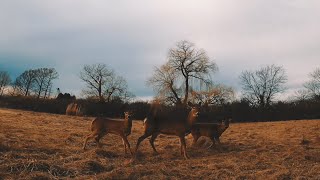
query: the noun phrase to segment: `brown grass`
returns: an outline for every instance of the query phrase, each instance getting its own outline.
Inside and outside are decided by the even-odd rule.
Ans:
[[[84,138],[88,133],[92,118],[75,117],[6,109],[0,109],[0,179],[67,179],[71,178],[86,179],[320,179],[320,120],[306,120],[279,122],[275,122],[232,124],[221,137],[222,148],[215,147],[208,150],[197,147],[191,147],[192,137],[187,137],[187,149],[191,159],[186,161],[180,154],[178,137],[160,135],[155,143],[160,154],[155,156],[148,141],[142,142],[138,159],[130,163],[130,155],[124,155],[122,142],[120,137],[113,135],[107,135],[101,141],[105,144],[100,150],[93,141],[89,141],[86,152],[81,149]],[[142,122],[134,122],[132,134],[128,138],[133,149],[138,138],[142,133]],[[206,138],[201,138],[198,145],[206,142]]]

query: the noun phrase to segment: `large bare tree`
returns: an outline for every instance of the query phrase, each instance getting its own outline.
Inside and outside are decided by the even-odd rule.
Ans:
[[[308,90],[308,94],[310,94],[312,98],[313,97],[320,97],[320,68],[318,68],[313,71],[313,72],[309,74],[310,79],[306,84],[305,82],[304,87]]]
[[[127,92],[128,88],[126,80],[122,77],[121,76],[117,76],[113,70],[109,68],[104,64],[94,64],[92,65],[85,65],[80,73],[80,78],[86,83],[87,87],[88,88],[83,91],[88,97],[98,97],[101,102],[106,100],[109,102],[111,101],[113,96],[117,96],[116,97],[125,99],[131,93]]]
[[[2,96],[5,88],[7,86],[11,83],[11,79],[8,73],[9,72],[4,71],[0,71],[0,96]]]
[[[152,77],[148,80],[148,84],[152,86],[156,90],[158,94],[166,95],[166,98],[170,100],[175,101],[175,104],[182,104],[186,105],[189,97],[190,89],[190,82],[193,78],[206,83],[211,82],[210,75],[218,69],[216,64],[210,60],[206,53],[203,49],[199,49],[192,43],[188,41],[181,41],[176,44],[177,45],[169,50],[167,63],[159,68],[156,68],[154,73]]]
[[[240,78],[241,83],[243,91],[244,98],[253,105],[257,105],[263,108],[269,106],[275,97],[275,95],[285,90],[284,84],[285,84],[287,80],[287,75],[286,77],[285,70],[280,66],[272,65],[268,65],[257,70],[255,71],[245,71],[241,73]]]

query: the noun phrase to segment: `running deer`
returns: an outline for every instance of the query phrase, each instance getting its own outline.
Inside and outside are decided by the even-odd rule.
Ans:
[[[222,134],[229,126],[231,119],[227,119],[229,120],[222,120],[222,122],[221,124],[211,123],[196,123],[192,126],[191,133],[193,137],[193,145],[196,144],[197,140],[202,136],[205,136],[210,138],[212,142],[212,144],[207,148],[209,148],[217,142],[219,144],[220,144],[220,140],[219,138]]]
[[[118,135],[122,138],[125,152],[126,155],[127,151],[127,145],[132,156],[133,154],[131,150],[130,145],[127,139],[127,135],[128,137],[131,133],[132,123],[131,113],[129,112],[124,112],[125,116],[124,120],[122,119],[115,119],[98,117],[93,120],[91,126],[91,132],[86,138],[84,142],[83,149],[85,150],[87,142],[89,139],[94,138],[99,147],[101,147],[102,146],[99,141],[103,136],[109,133],[112,134]]]
[[[185,159],[189,158],[187,154],[186,149],[185,134],[189,133],[193,124],[195,123],[199,114],[199,107],[192,107],[188,115],[185,111],[183,114],[183,117],[175,118],[169,116],[174,116],[174,114],[164,114],[160,112],[155,108],[151,108],[151,109],[144,121],[144,133],[138,140],[136,145],[135,152],[137,154],[140,143],[145,139],[150,136],[151,136],[150,140],[150,144],[154,152],[158,154],[158,153],[154,145],[154,142],[159,134],[174,135],[179,137],[180,141],[180,149],[181,155],[183,155]]]

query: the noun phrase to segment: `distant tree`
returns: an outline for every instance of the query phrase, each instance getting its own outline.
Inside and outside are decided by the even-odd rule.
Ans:
[[[85,94],[97,96],[99,99],[99,101],[104,101],[103,92],[104,92],[103,88],[107,83],[111,79],[112,79],[114,73],[113,70],[109,69],[105,64],[95,64],[91,65],[85,65],[80,73],[80,79],[84,81],[87,85],[87,89],[83,91],[85,92]]]
[[[80,73],[80,78],[86,83],[87,87],[83,92],[85,95],[91,98],[94,97],[98,97],[98,98],[100,102],[105,101],[105,99],[109,102],[111,101],[113,96],[118,96],[116,97],[122,98],[124,94],[128,94],[128,88],[126,80],[122,77],[115,74],[113,70],[108,68],[105,64],[94,64],[92,65],[85,65],[83,69]]]
[[[53,68],[49,68],[47,71],[47,76],[45,86],[44,93],[45,91],[44,96],[44,98],[49,97],[50,97],[50,96],[52,89],[53,82],[51,82],[55,79],[59,78],[59,75],[57,71]]]
[[[9,72],[4,71],[0,71],[0,96],[2,96],[5,88],[7,86],[11,83],[11,79],[8,73]]]
[[[320,97],[320,68],[318,68],[313,71],[313,72],[309,74],[310,80],[304,84],[304,86],[308,91],[311,97]]]
[[[159,68],[156,68],[153,76],[146,82],[156,90],[158,94],[165,96],[168,101],[172,101],[175,104],[187,104],[191,86],[190,81],[194,79],[198,80],[205,83],[211,83],[210,77],[211,73],[213,73],[218,69],[216,64],[212,60],[211,62],[209,58],[204,50],[196,48],[194,44],[190,42],[186,41],[179,41],[175,47],[170,49],[168,55],[168,62],[164,65]]]
[[[271,65],[263,67],[258,70],[254,71],[245,71],[241,73],[240,78],[241,83],[243,91],[243,98],[249,102],[253,105],[261,107],[269,107],[275,96],[275,95],[285,90],[284,85],[287,81],[287,77],[284,70],[281,66]]]
[[[131,92],[130,91],[126,91],[123,93],[122,94],[121,98],[123,102],[132,102],[136,96]]]
[[[41,98],[40,97],[42,93],[44,98],[45,98],[50,94],[52,85],[52,81],[57,78],[58,78],[58,74],[54,68],[40,68],[35,70],[34,70],[36,74],[35,80],[35,84],[34,89],[36,93],[37,91],[37,98]]]
[[[291,99],[291,101],[305,101],[309,99],[310,99],[310,93],[309,91],[305,89],[301,89],[301,90],[296,91]]]
[[[31,91],[34,87],[37,74],[35,70],[27,70],[22,73],[22,74],[17,77],[14,83],[15,88],[18,92],[16,93],[20,94],[20,93],[25,96],[31,95],[30,94]]]
[[[126,99],[129,92],[128,91],[128,87],[127,82],[123,77],[119,76],[117,76],[113,74],[112,78],[110,78],[108,83],[106,83],[105,87],[104,85],[105,89],[104,94],[106,97],[107,102],[111,102],[112,98],[113,97],[117,97],[122,100],[122,99]]]

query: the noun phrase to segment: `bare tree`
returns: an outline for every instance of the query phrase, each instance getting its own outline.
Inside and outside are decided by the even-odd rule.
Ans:
[[[35,78],[35,84],[34,89],[37,94],[37,98],[40,98],[41,94],[45,93],[44,94],[43,97],[45,98],[49,93],[50,89],[52,86],[52,80],[58,78],[58,74],[54,68],[40,68],[35,70],[34,70],[36,75]]]
[[[304,86],[308,91],[312,98],[313,97],[320,97],[320,68],[318,68],[313,71],[313,72],[309,74],[310,80],[304,84]]]
[[[127,95],[128,95],[128,87],[127,82],[123,77],[114,75],[110,80],[105,86],[105,88],[104,95],[108,98],[106,98],[108,103],[109,102],[112,100],[112,97],[117,97],[121,99]]]
[[[293,97],[291,97],[290,101],[305,101],[309,99],[310,99],[310,92],[306,89],[302,89],[295,91]]]
[[[52,89],[52,81],[55,79],[59,78],[59,75],[57,71],[53,68],[49,68],[47,71],[47,77],[45,82],[44,93],[44,98],[49,97],[50,97],[50,96]]]
[[[243,90],[244,99],[251,103],[253,105],[257,105],[261,107],[266,107],[270,105],[274,98],[276,94],[285,91],[284,85],[287,81],[287,77],[284,70],[281,66],[271,65],[263,67],[258,70],[254,71],[245,71],[241,73],[240,77],[241,83]]]
[[[148,84],[152,86],[157,93],[162,95],[166,94],[167,98],[175,102],[175,104],[187,104],[188,98],[190,91],[190,80],[195,79],[207,83],[211,82],[210,77],[211,73],[214,73],[218,69],[216,64],[212,61],[210,61],[206,53],[203,49],[197,49],[193,43],[186,41],[179,41],[175,47],[170,49],[168,55],[168,62],[160,68],[156,68],[155,72],[152,77],[148,80]],[[180,91],[180,93],[177,92]]]
[[[101,101],[105,101],[105,97],[108,102],[112,101],[112,97],[124,98],[125,96],[129,94],[128,90],[128,86],[126,81],[123,77],[119,76],[116,75],[113,70],[108,68],[105,64],[94,64],[92,65],[85,65],[83,69],[80,73],[80,78],[86,83],[87,87],[88,88],[83,91],[88,97],[98,97],[100,102]]]
[[[104,101],[103,92],[103,88],[113,77],[114,72],[110,69],[104,64],[94,64],[92,65],[85,65],[80,73],[80,79],[84,81],[85,82],[87,86],[87,90],[84,90],[85,93],[89,95],[93,95],[98,97],[100,101]]]
[[[30,94],[31,90],[34,88],[35,80],[37,74],[36,74],[35,70],[27,70],[22,73],[22,74],[17,77],[14,83],[15,89],[20,92],[25,96],[31,95]]]
[[[9,72],[4,71],[0,71],[0,96],[2,96],[5,88],[7,86],[11,83],[11,79],[8,73]]]

